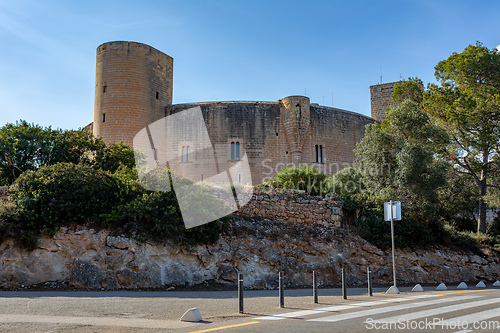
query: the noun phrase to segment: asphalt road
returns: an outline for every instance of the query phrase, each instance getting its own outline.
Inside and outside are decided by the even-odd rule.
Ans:
[[[421,293],[411,293],[408,288],[403,288],[401,295],[386,295],[383,289],[376,289],[373,297],[367,296],[364,289],[350,289],[348,300],[343,300],[338,289],[320,290],[319,304],[313,304],[310,290],[285,290],[285,308],[278,308],[278,291],[245,291],[245,314],[237,314],[237,293],[233,291],[213,292],[73,292],[50,291],[44,292],[23,291],[19,292],[0,292],[0,332],[199,332],[287,332],[366,332],[370,331],[387,332],[500,332],[500,288],[449,290],[444,292],[428,291]],[[191,307],[198,307],[205,321],[199,323],[186,323],[179,320],[183,313]]]

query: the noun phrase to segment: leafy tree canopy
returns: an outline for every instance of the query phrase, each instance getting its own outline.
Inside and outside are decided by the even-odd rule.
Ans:
[[[409,78],[408,80],[404,80],[399,84],[395,85],[394,90],[392,97],[393,101],[400,103],[408,99],[413,101],[419,104],[423,101],[424,84],[420,79],[416,78]]]
[[[447,59],[439,62],[435,69],[435,75],[440,85],[430,84],[424,95],[423,106],[425,111],[443,128],[447,130],[452,139],[450,145],[444,150],[452,162],[457,173],[471,177],[478,187],[479,205],[478,232],[486,233],[486,197],[499,187],[495,180],[499,170],[500,161],[498,157],[500,138],[500,54],[496,49],[490,50],[478,42],[474,45],[469,45],[462,53],[454,53]]]
[[[391,199],[402,201],[406,210],[405,218],[410,221],[428,223],[434,221],[437,217],[439,206],[438,189],[446,184],[446,165],[437,156],[436,152],[439,146],[446,144],[447,137],[444,131],[431,123],[429,117],[420,110],[416,102],[410,100],[406,100],[398,106],[388,110],[385,118],[381,124],[374,124],[367,126],[365,137],[356,147],[356,165],[360,167],[364,183],[373,200],[380,206],[383,202]]]
[[[69,130],[53,129],[49,127],[42,127],[22,120],[12,124],[8,124],[0,128],[0,185],[11,185],[24,171],[35,170],[41,167],[63,162],[87,165],[99,169],[115,172],[121,166],[131,169],[135,168],[134,152],[132,148],[122,143],[114,144],[107,146],[101,138],[94,137],[91,132],[79,130]]]

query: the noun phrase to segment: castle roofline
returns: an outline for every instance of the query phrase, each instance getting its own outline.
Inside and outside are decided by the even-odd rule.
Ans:
[[[279,101],[219,101],[207,101],[205,102],[194,102],[174,104],[171,106],[194,106],[203,105],[224,104],[257,104],[280,105]],[[316,103],[311,103],[310,106],[311,108],[322,109],[328,111],[339,112],[359,116],[373,121],[373,118],[360,113],[348,110],[327,106],[320,105]],[[296,97],[304,97],[304,96],[297,95]],[[288,96],[290,97],[294,97],[296,96]]]
[[[399,80],[397,81],[390,82],[384,83],[378,83],[370,86],[371,89],[371,87],[382,86],[387,86],[391,85],[391,86],[397,83],[401,83],[403,81]]]

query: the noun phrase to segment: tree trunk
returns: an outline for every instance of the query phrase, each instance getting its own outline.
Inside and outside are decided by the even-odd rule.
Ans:
[[[477,228],[478,233],[486,233],[486,214],[487,206],[484,200],[484,196],[486,196],[487,192],[487,183],[486,181],[488,172],[487,168],[488,156],[488,152],[484,150],[483,155],[483,166],[481,172],[479,184],[479,199],[478,226],[478,230]]]
[[[486,190],[484,188],[484,194],[482,194],[481,195],[479,199],[479,206],[478,227],[477,232],[480,233],[486,233],[486,214],[487,206],[485,202],[484,203],[483,195],[485,195]],[[480,192],[483,193],[483,189],[480,189]]]

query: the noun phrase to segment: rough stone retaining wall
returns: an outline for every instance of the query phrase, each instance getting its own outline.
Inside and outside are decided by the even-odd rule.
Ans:
[[[340,228],[343,215],[342,206],[341,202],[331,201],[317,195],[317,197],[306,195],[300,191],[260,188],[256,188],[250,201],[236,213],[236,215],[243,216],[259,217],[273,220],[286,221],[295,223],[320,224],[325,226],[332,225]]]

